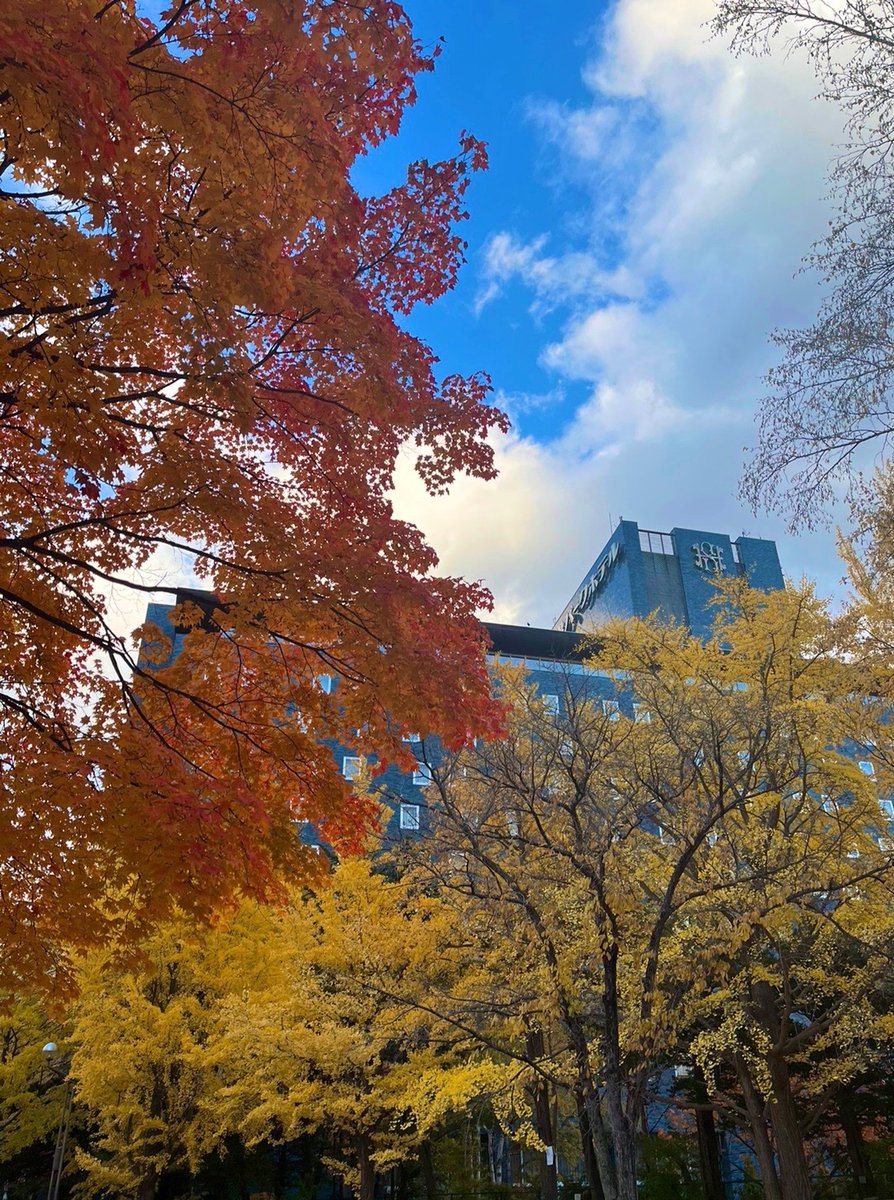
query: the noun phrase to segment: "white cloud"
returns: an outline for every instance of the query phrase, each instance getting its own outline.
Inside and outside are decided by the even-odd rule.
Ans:
[[[613,456],[619,454],[628,442],[640,442],[665,436],[671,430],[687,421],[689,414],[669,401],[647,377],[627,382],[623,387],[604,381],[597,385],[589,400],[578,408],[573,422],[559,443],[571,453],[591,451]]]
[[[592,100],[573,110],[552,98],[530,103],[533,127],[557,157],[556,172],[585,185],[586,208],[566,225],[587,235],[543,233],[525,242],[506,229],[493,232],[482,259],[478,307],[494,304],[511,282],[527,287],[534,314],[562,306],[567,318],[558,338],[532,322],[532,337],[542,338],[541,361],[557,378],[591,385],[577,412],[542,445],[516,433],[498,446],[502,477],[493,485],[461,484],[446,504],[424,505],[401,478],[401,508],[426,530],[449,572],[484,577],[496,595],[498,613],[506,619],[550,621],[605,541],[609,507],[649,527],[702,526],[779,538],[784,570],[817,576],[822,590],[834,590],[840,574],[831,535],[786,539],[779,521],[745,514],[735,492],[764,371],[773,359],[766,340],[772,328],[809,321],[818,300],[816,281],[797,274],[801,257],[826,228],[825,174],[841,132],[840,114],[813,99],[816,87],[809,65],[798,56],[734,59],[720,42],[706,40],[711,0],[618,0],[603,31],[601,50],[582,69]]]
[[[668,85],[669,97],[672,84],[679,82],[680,68],[715,61],[722,77],[730,74],[728,57],[722,44],[706,37],[706,25],[714,11],[713,0],[623,0],[615,6],[606,29],[601,52],[585,64],[582,75],[594,93],[604,92],[616,96],[637,97],[655,88],[657,83]],[[675,105],[684,106],[691,95],[691,88],[671,99]]]
[[[396,515],[420,525],[440,556],[440,573],[484,580],[494,594],[495,606],[491,619],[508,623],[551,625],[578,584],[592,556],[593,540],[606,540],[611,526],[600,488],[599,467],[594,461],[568,454],[556,446],[543,445],[511,433],[494,441],[500,477],[494,484],[460,478],[447,497],[428,497],[416,475],[409,452],[399,462],[394,499]]]
[[[543,354],[544,361],[567,377],[579,379],[599,379],[614,362],[629,362],[629,357],[638,347],[642,339],[640,310],[633,303],[607,305],[596,309],[573,321],[561,342],[548,345]]]
[[[565,389],[560,385],[542,393],[510,393],[498,388],[491,398],[492,403],[508,415],[513,424],[517,424],[520,419],[529,414],[556,408],[565,402]]]
[[[572,297],[599,295],[630,297],[640,295],[642,290],[639,282],[624,264],[610,270],[600,268],[597,258],[590,252],[573,251],[554,256],[542,253],[547,243],[545,234],[526,244],[511,233],[502,231],[490,237],[485,246],[481,284],[473,306],[476,314],[499,295],[511,280],[517,279],[530,288],[536,297],[531,312],[540,312]]]

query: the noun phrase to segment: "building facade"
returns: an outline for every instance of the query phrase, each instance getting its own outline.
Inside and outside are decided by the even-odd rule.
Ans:
[[[718,576],[745,576],[751,586],[768,591],[782,589],[784,583],[775,541],[742,536],[733,541],[727,534],[677,527],[666,533],[640,529],[636,522],[622,519],[554,624],[555,629],[567,631],[590,630],[610,619],[644,618],[654,613],[661,619],[686,626],[695,636],[704,637],[709,633],[713,617],[711,601],[716,595],[715,582]]]
[[[742,536],[733,542],[727,535],[678,527],[665,534],[642,529],[633,521],[621,521],[552,629],[491,623],[483,624],[490,643],[489,662],[522,667],[538,692],[559,716],[567,689],[600,703],[619,705],[626,715],[633,716],[633,695],[619,698],[614,678],[585,664],[592,632],[605,620],[653,615],[687,626],[696,636],[707,636],[712,620],[711,598],[715,596],[717,575],[744,575],[753,586],[769,591],[785,586],[775,542]],[[417,769],[407,774],[390,767],[376,780],[386,805],[385,842],[424,837],[430,829],[429,796],[432,769],[441,755],[436,739],[419,740],[408,738],[417,760]],[[172,646],[168,663],[177,657],[184,633],[171,623],[172,604],[151,603],[146,617],[166,634]],[[338,768],[349,782],[360,777],[364,760],[333,742],[331,748]],[[178,593],[178,603],[189,600],[201,606],[211,601],[209,594],[186,589]],[[337,689],[338,679],[324,675],[319,681],[326,690]],[[316,834],[309,829],[301,835],[313,843]]]

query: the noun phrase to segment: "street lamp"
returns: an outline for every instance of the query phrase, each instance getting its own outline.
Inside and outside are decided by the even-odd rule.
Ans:
[[[64,1163],[65,1149],[69,1130],[73,1100],[73,1088],[71,1080],[67,1079],[64,1073],[50,1061],[50,1056],[56,1053],[58,1048],[56,1043],[50,1041],[43,1046],[42,1050],[47,1059],[48,1066],[59,1079],[65,1079],[65,1086],[63,1098],[63,1107],[57,1132],[47,1200],[58,1200]]]

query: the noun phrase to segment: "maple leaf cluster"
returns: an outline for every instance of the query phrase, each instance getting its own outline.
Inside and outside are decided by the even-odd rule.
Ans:
[[[396,319],[451,287],[465,250],[457,231],[471,174],[484,165],[484,148],[465,134],[453,159],[412,164],[405,182],[379,198],[359,196],[350,176],[357,159],[396,132],[420,74],[433,68],[400,6],[390,2],[180,0],[151,21],[129,0],[25,0],[0,11],[0,309],[5,337],[0,356],[0,505],[0,755],[0,961],[10,981],[65,971],[56,946],[89,943],[124,925],[136,932],[175,905],[202,916],[234,891],[268,895],[282,869],[302,867],[294,820],[318,819],[336,845],[358,843],[372,813],[348,793],[319,737],[357,738],[382,762],[401,759],[401,727],[438,732],[452,745],[488,722],[488,686],[474,610],[488,601],[480,586],[434,576],[435,555],[415,528],[394,518],[389,497],[399,450],[410,445],[429,490],[443,492],[457,472],[494,475],[488,433],[506,427],[482,376],[437,378],[435,356]],[[219,603],[212,615],[184,605],[177,617],[188,635],[174,667],[147,671],[109,621],[108,589],[117,583],[149,593],[172,562],[186,566]],[[342,677],[337,704],[315,684],[321,672]],[[143,629],[161,658],[167,649],[159,630]]]

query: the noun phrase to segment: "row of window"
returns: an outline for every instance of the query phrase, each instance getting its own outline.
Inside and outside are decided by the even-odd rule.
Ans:
[[[611,699],[595,700],[595,702],[610,719],[614,721],[620,719],[621,713],[620,701]],[[560,715],[560,700],[557,694],[542,693],[539,697],[546,711],[553,715]],[[652,718],[651,713],[643,704],[633,703],[634,720],[646,723],[650,722]]]
[[[342,774],[349,781],[357,781],[360,777],[362,769],[363,759],[358,756],[343,756]],[[413,773],[412,781],[415,786],[428,786],[432,781],[431,768],[425,763],[417,760],[416,767]]]
[[[420,806],[402,802],[399,806],[399,826],[401,830],[410,831],[421,831]],[[322,852],[322,846],[318,843],[306,842],[307,848],[318,855]]]
[[[489,653],[487,657],[488,662],[498,665],[506,665],[525,668],[530,671],[542,671],[561,676],[570,674],[614,678],[626,678],[628,673],[621,671],[611,671],[590,667],[583,663],[564,659],[549,659],[500,653]]]
[[[363,759],[358,756],[343,756],[342,773],[348,781],[357,781],[361,774]],[[415,786],[428,786],[432,781],[431,767],[418,759],[411,779]],[[547,711],[556,715],[559,710],[559,698],[553,695],[545,695],[541,697]],[[609,715],[609,720],[617,720],[621,713],[616,701],[603,701],[604,709]],[[640,705],[634,705],[635,720],[647,723],[651,721],[651,713]],[[856,765],[867,777],[875,777],[874,764],[868,760],[859,760]],[[880,799],[879,804],[890,819],[894,821],[894,801]],[[697,767],[702,766],[705,760],[704,751],[698,750],[693,760]],[[744,763],[749,757],[749,750],[740,750],[737,755]],[[831,805],[836,805],[835,801],[827,801]],[[409,736],[403,740],[412,740]]]

